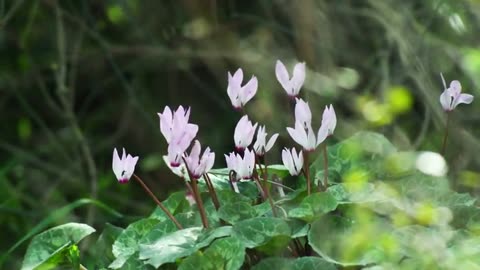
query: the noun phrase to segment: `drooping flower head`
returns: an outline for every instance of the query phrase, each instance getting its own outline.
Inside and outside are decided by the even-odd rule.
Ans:
[[[289,149],[286,148],[282,150],[282,159],[284,166],[288,169],[289,173],[293,176],[299,175],[301,171],[304,163],[303,153],[301,150],[297,155],[297,152],[295,148]]]
[[[317,144],[319,144],[323,142],[327,137],[333,135],[334,130],[336,126],[337,118],[336,120],[336,115],[332,104],[330,107],[326,106],[324,111],[323,113],[321,126],[318,132],[317,139]]]
[[[138,156],[133,157],[130,154],[126,155],[126,152],[124,147],[123,150],[122,157],[120,158],[116,149],[117,148],[114,148],[112,162],[112,168],[115,175],[119,183],[127,183],[133,174],[135,169],[135,166],[138,160]]]
[[[450,83],[450,87],[447,88],[445,80],[441,73],[442,82],[444,86],[444,92],[440,96],[440,102],[444,110],[447,112],[454,110],[458,105],[462,103],[466,104],[470,104],[474,99],[473,95],[461,93],[461,85],[458,80],[454,80]]]
[[[160,129],[168,144],[168,155],[167,155],[169,162],[172,167],[178,167],[181,163],[183,154],[190,145],[192,141],[195,137],[198,131],[198,125],[189,123],[190,109],[185,110],[181,105],[173,114],[170,108],[166,106],[163,113],[158,113],[160,120]]]
[[[201,146],[200,141],[196,140],[191,150],[190,154],[185,157],[186,164],[190,172],[191,177],[195,179],[199,179],[202,175],[206,173],[213,167],[215,158],[215,153],[211,152],[209,147],[206,148],[203,154],[200,159]]]
[[[257,91],[258,85],[258,79],[254,76],[242,87],[243,77],[243,72],[241,68],[240,68],[234,73],[233,77],[229,71],[228,74],[228,82],[227,93],[231,101],[232,105],[236,110],[240,110],[245,104],[253,98]]]
[[[243,159],[240,154],[232,152],[228,155],[225,154],[226,161],[228,169],[235,171],[236,175],[236,180],[246,179],[250,179],[252,176],[255,164],[255,156],[254,152],[247,149],[244,153]]]
[[[234,136],[235,148],[236,146],[237,151],[241,152],[245,149],[252,143],[256,128],[257,128],[258,123],[252,124],[253,123],[249,120],[247,115],[244,115],[239,121],[235,127]]]
[[[277,60],[276,65],[275,71],[277,79],[287,93],[289,97],[293,99],[293,98],[297,97],[300,91],[305,79],[305,63],[298,63],[294,66],[293,73],[292,77],[290,78],[289,74],[284,64],[279,60]]]
[[[267,144],[266,139],[267,134],[265,130],[265,126],[259,126],[257,133],[257,138],[255,142],[253,147],[254,151],[257,156],[264,156],[266,152],[268,152],[273,146],[279,134],[277,133],[271,136]]]

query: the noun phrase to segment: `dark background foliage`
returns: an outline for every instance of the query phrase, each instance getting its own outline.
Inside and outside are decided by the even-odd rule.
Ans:
[[[402,150],[440,150],[446,118],[437,100],[443,88],[438,74],[442,71],[447,80],[459,79],[467,92],[478,95],[480,66],[479,34],[480,2],[472,0],[444,0],[406,1],[390,0],[292,1],[282,0],[260,1],[215,0],[201,1],[147,1],[131,0],[109,1],[1,0],[0,5],[0,118],[2,125],[0,140],[0,210],[1,250],[7,251],[24,236],[35,231],[35,225],[51,226],[69,221],[86,222],[100,230],[106,222],[122,225],[150,213],[154,206],[135,183],[119,186],[111,170],[112,147],[127,147],[127,152],[141,156],[137,171],[161,198],[184,187],[162,162],[167,147],[159,130],[157,113],[167,106],[190,105],[192,112],[191,121],[200,125],[199,138],[203,145],[209,145],[217,154],[216,167],[224,166],[223,153],[229,152],[233,145],[232,134],[239,114],[231,109],[226,92],[227,72],[242,67],[247,78],[255,74],[259,80],[258,94],[247,106],[248,113],[254,120],[267,125],[268,133],[281,132],[281,137],[273,152],[278,154],[283,145],[293,145],[284,128],[291,123],[290,109],[284,92],[275,78],[274,67],[276,59],[280,59],[290,67],[297,61],[306,61],[308,68],[307,79],[302,94],[309,102],[318,122],[325,104],[334,103],[339,121],[335,140],[340,140],[363,128],[382,132]],[[473,192],[477,190],[480,145],[477,139],[479,106],[476,101],[470,106],[460,106],[453,116],[447,155],[452,183],[458,189]],[[56,212],[63,206],[72,206],[80,198],[92,198],[123,214],[122,218],[91,204],[85,204],[70,211]],[[18,267],[27,245],[28,240],[17,247],[5,257],[8,270]],[[279,155],[271,154],[270,161],[279,162]]]

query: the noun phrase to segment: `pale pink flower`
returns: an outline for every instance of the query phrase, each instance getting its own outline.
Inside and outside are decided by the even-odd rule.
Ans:
[[[293,73],[292,77],[290,78],[289,74],[284,64],[279,60],[277,60],[276,65],[275,71],[277,79],[287,93],[290,98],[294,98],[298,95],[303,84],[305,79],[305,63],[298,63],[294,66]]]
[[[336,120],[336,115],[332,104],[330,107],[326,106],[324,111],[323,113],[321,126],[318,132],[317,139],[317,144],[319,144],[323,142],[327,137],[333,135],[334,130],[336,126],[337,118]]]
[[[135,169],[135,166],[138,160],[138,156],[133,157],[130,154],[126,155],[126,152],[124,147],[123,150],[122,157],[120,158],[116,149],[117,148],[114,148],[112,162],[112,168],[115,175],[119,183],[127,183],[133,174]]]
[[[256,123],[254,124],[249,120],[247,115],[244,115],[239,121],[236,126],[234,133],[234,140],[236,149],[241,152],[245,149],[252,143],[256,128],[258,124]]]
[[[206,148],[201,158],[200,157],[201,147],[200,143],[197,139],[193,145],[190,154],[185,157],[186,165],[190,171],[191,177],[195,179],[199,179],[202,175],[206,173],[213,167],[215,158],[215,153],[211,152],[209,147]]]
[[[470,104],[474,99],[473,95],[461,93],[462,88],[460,82],[457,80],[452,81],[449,88],[447,88],[443,75],[441,74],[442,81],[444,86],[444,92],[440,96],[440,102],[444,110],[448,112],[454,110],[458,105],[462,103],[466,104]]]
[[[198,125],[189,123],[190,109],[185,110],[181,105],[175,112],[172,112],[170,108],[166,106],[163,113],[158,113],[160,120],[160,129],[168,144],[168,153],[167,157],[170,166],[177,167],[182,163],[182,158],[184,153],[195,137],[198,131]]]
[[[240,110],[247,102],[253,98],[257,91],[258,85],[258,79],[254,76],[242,87],[243,77],[243,72],[241,68],[240,68],[234,73],[233,77],[229,71],[228,74],[228,82],[227,93],[230,99],[232,104],[235,109]]]
[[[250,179],[252,176],[255,164],[255,155],[253,151],[246,149],[244,153],[243,159],[240,154],[232,152],[228,155],[225,154],[226,161],[228,169],[235,171],[236,175],[236,180],[246,179]]]
[[[287,130],[292,139],[303,147],[304,150],[309,152],[314,151],[318,144],[316,140],[315,135],[312,129],[311,125],[309,125],[305,128],[300,122],[296,121],[295,124],[295,128],[287,127]]]
[[[267,143],[266,138],[267,134],[265,130],[265,126],[259,126],[257,133],[257,138],[254,144],[253,148],[257,156],[262,156],[272,148],[279,135],[278,133],[272,135],[268,141]]]
[[[288,169],[289,173],[293,176],[299,175],[303,167],[304,160],[302,151],[300,151],[297,155],[297,152],[295,148],[289,149],[286,148],[282,150],[282,159],[284,166]]]

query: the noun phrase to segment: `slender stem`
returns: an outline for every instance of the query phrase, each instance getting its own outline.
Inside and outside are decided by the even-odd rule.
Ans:
[[[310,195],[311,193],[311,183],[309,169],[309,161],[308,156],[309,158],[308,152],[304,151],[303,153],[304,157],[304,174],[306,178],[307,182],[307,195]]]
[[[252,177],[254,180],[260,193],[263,200],[264,202],[267,199],[266,196],[263,186],[260,181],[258,177],[258,174],[254,173],[254,175]]]
[[[171,213],[158,199],[148,187],[141,179],[140,177],[139,177],[135,174],[133,174],[134,179],[136,179],[155,202],[170,219],[175,224],[178,229],[183,229],[183,227],[181,225]]]
[[[325,192],[328,188],[328,160],[327,145],[325,141],[323,143],[323,149],[324,167],[324,180],[323,184],[324,190]],[[319,184],[319,188],[320,190],[320,186]]]
[[[264,155],[264,169],[262,170],[263,174],[263,188],[266,196],[272,209],[272,213],[275,218],[277,215],[275,207],[275,205],[271,196],[270,193],[268,186],[268,171],[266,158]],[[261,165],[259,162],[258,164],[261,169]]]
[[[194,178],[186,161],[184,157],[183,159],[184,163],[189,176],[191,185],[196,203],[200,213],[202,223],[205,229],[209,228],[208,227],[208,222],[204,206],[199,192],[197,179]]]
[[[229,173],[229,183],[231,187],[234,192],[237,192],[234,182],[235,181],[236,181],[235,171],[231,170]]]
[[[443,141],[443,142],[441,153],[443,157],[445,154],[447,141],[449,129],[449,125],[450,113],[451,112],[447,111],[447,117],[446,124],[445,133]]]
[[[203,176],[204,176],[204,179],[209,190],[209,192],[212,198],[212,200],[217,211],[220,208],[220,204],[215,190],[212,183],[210,178],[206,172]]]
[[[200,214],[202,223],[205,229],[206,229],[210,226],[208,226],[208,222],[204,206],[198,188],[197,180],[192,178],[191,179],[191,185],[194,192],[193,192],[195,200],[196,200],[197,204]]]

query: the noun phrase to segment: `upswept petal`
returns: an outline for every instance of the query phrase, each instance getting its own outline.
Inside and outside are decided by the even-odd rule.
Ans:
[[[113,152],[112,164],[112,168],[117,179],[120,183],[126,183],[130,179],[134,172],[135,168],[135,166],[138,160],[138,156],[134,157],[129,154],[127,156],[124,147],[123,150],[122,157],[120,158],[116,149],[116,147]]]
[[[474,96],[469,94],[460,94],[456,101],[455,102],[454,107],[455,107],[459,104],[463,103],[464,104],[471,104],[469,103],[473,102]]]
[[[160,119],[160,130],[162,134],[165,138],[168,144],[169,140],[170,141],[173,124],[173,115],[171,110],[167,105],[164,109],[163,113],[157,113]]]
[[[279,82],[287,93],[288,95],[293,96],[293,93],[291,92],[292,86],[291,88],[290,78],[287,70],[284,64],[279,60],[277,60],[276,63],[275,71],[276,77]]]
[[[298,63],[294,66],[293,75],[291,81],[292,92],[295,97],[299,94],[300,90],[304,83],[305,79],[305,64],[304,62],[302,63]]]
[[[282,161],[284,165],[288,170],[291,176],[296,175],[297,171],[296,173],[292,155],[286,148],[282,150]]]
[[[243,87],[240,93],[241,98],[241,105],[243,106],[254,97],[257,91],[258,87],[258,81],[256,77],[254,76],[252,76],[252,77],[246,85],[244,86]]]
[[[272,135],[265,147],[265,152],[268,152],[273,146],[277,139],[279,135],[280,134],[276,133]]]
[[[450,111],[451,109],[451,97],[447,90],[445,90],[440,96],[440,101],[442,108],[446,111]]]

